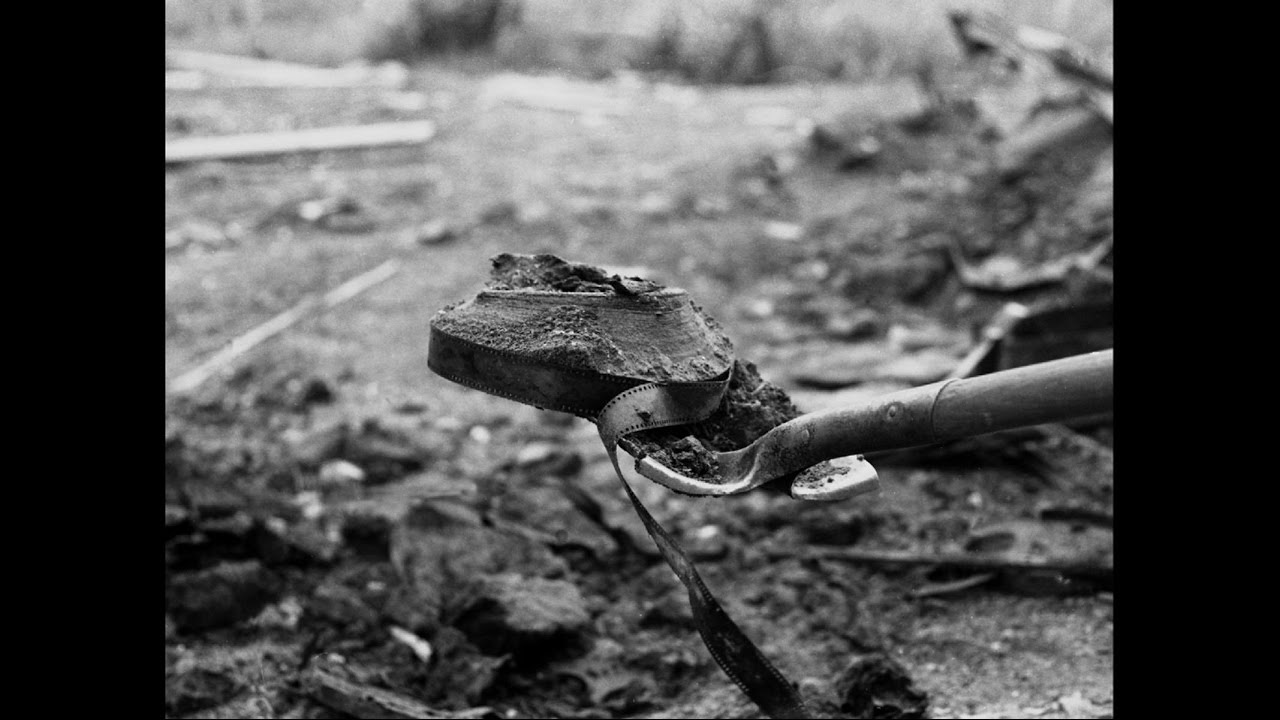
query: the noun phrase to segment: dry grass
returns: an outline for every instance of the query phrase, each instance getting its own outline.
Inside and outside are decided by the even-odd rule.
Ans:
[[[173,45],[332,65],[365,58],[413,60],[427,53],[492,45],[502,65],[519,69],[541,68],[581,74],[604,74],[623,68],[666,71],[699,81],[732,82],[818,78],[882,79],[916,72],[923,66],[953,63],[958,53],[946,21],[947,9],[991,10],[1012,22],[1031,24],[1065,34],[1098,52],[1109,52],[1112,42],[1112,0],[810,0],[766,1],[736,0],[509,0],[500,18],[485,18],[484,7],[492,3],[456,0],[166,0],[166,41]],[[253,7],[261,7],[261,18],[253,19]]]

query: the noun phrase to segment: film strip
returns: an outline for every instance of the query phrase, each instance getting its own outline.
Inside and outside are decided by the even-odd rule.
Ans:
[[[737,625],[711,593],[692,562],[675,541],[648,512],[625,479],[617,458],[617,439],[644,430],[692,423],[706,419],[719,407],[731,379],[732,367],[710,381],[659,383],[565,367],[489,348],[432,327],[427,366],[439,375],[464,386],[540,408],[568,412],[593,420],[620,482],[647,531],[664,559],[687,590],[694,621],[706,647],[724,673],[770,718],[812,718],[796,688],[776,669]]]

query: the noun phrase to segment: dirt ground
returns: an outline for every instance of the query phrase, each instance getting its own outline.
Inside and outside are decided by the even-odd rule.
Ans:
[[[335,153],[276,161],[201,164],[166,168],[166,381],[280,311],[394,257],[403,269],[379,286],[276,337],[186,397],[166,399],[166,717],[374,717],[325,702],[314,686],[318,670],[448,711],[487,706],[495,717],[759,717],[717,666],[691,626],[685,594],[633,515],[591,423],[466,390],[427,370],[428,321],[438,309],[476,293],[498,253],[549,253],[682,287],[727,330],[738,352],[807,411],[941,377],[976,342],[974,331],[1006,301],[1107,294],[1077,281],[1016,295],[973,292],[959,282],[947,238],[961,237],[972,258],[1004,251],[1035,263],[1092,245],[1079,226],[1108,221],[1078,198],[1109,190],[1092,150],[1082,168],[1064,164],[1046,187],[992,190],[990,206],[974,210],[992,135],[962,121],[915,136],[894,136],[882,123],[920,110],[912,84],[694,88],[627,80],[589,85],[618,114],[534,110],[499,94],[485,69],[433,66],[413,70],[409,95],[370,90],[211,90],[166,93],[166,138],[426,117],[438,122],[438,136],[423,147]],[[1110,717],[1113,691],[1113,619],[1109,582],[1003,573],[950,587],[976,574],[929,567],[883,567],[839,560],[842,549],[932,552],[959,549],[980,530],[1018,522],[1044,544],[1063,526],[1066,551],[1110,553],[1111,429],[1105,422],[1071,435],[997,440],[966,450],[885,459],[879,495],[830,504],[805,504],[765,491],[716,501],[678,496],[636,475],[628,478],[656,518],[683,543],[727,611],[824,716],[855,717],[850,666],[883,661],[915,685],[879,694],[873,717]],[[809,152],[796,121],[840,117],[847,132],[876,134],[881,150],[872,167],[843,171]],[[299,203],[345,197],[345,211],[315,219]],[[1007,221],[1004,214],[1050,209],[1058,196],[1072,199],[1050,219]],[[870,367],[861,383],[830,378]]]

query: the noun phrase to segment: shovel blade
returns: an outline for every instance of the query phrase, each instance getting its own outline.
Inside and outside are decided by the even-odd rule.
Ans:
[[[838,501],[878,491],[880,487],[877,470],[862,456],[858,455],[833,460],[829,462],[844,473],[809,476],[803,476],[794,481],[791,488],[791,496],[796,499],[812,501]]]

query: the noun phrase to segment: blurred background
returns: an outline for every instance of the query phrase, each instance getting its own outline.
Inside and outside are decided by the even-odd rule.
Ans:
[[[959,374],[981,373],[1112,346],[1112,4],[1109,0],[685,2],[598,0],[166,0],[166,717],[759,717],[714,664],[692,626],[685,596],[630,509],[590,423],[463,389],[426,369],[427,325],[437,310],[476,294],[498,253],[546,253],[683,288],[725,328],[737,351],[808,412]],[[1112,688],[1110,417],[879,457],[880,495],[820,506],[759,492],[717,501],[685,498],[639,478],[634,489],[695,560],[724,607],[825,717],[1110,717]]]
[[[358,61],[398,60],[404,62],[471,51],[494,57],[494,65],[519,70],[542,69],[603,78],[623,69],[665,72],[693,81],[738,83],[828,79],[877,80],[918,71],[922,65],[953,63],[960,53],[949,31],[947,10],[989,11],[1014,24],[1027,24],[1062,34],[1100,54],[1112,48],[1112,3],[1105,0],[975,0],[970,2],[798,0],[792,2],[727,0],[674,1],[604,0],[577,3],[570,0],[439,0],[432,2],[405,0],[268,0],[196,2],[166,0],[166,41],[174,46],[332,66]],[[753,50],[767,57],[737,65],[728,56],[744,34],[758,33]]]

